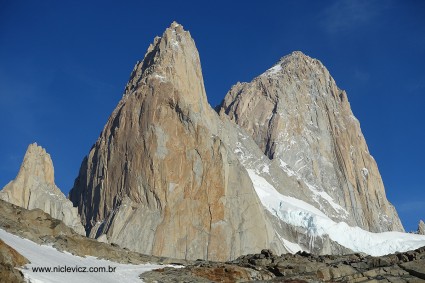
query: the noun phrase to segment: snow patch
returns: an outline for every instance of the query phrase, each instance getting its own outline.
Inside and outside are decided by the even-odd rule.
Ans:
[[[310,190],[314,195],[313,197],[314,201],[315,201],[321,206],[322,201],[320,200],[322,199],[326,200],[339,215],[345,218],[349,215],[348,211],[347,211],[341,206],[337,203],[334,200],[329,194],[322,190],[320,190],[315,186],[311,184],[306,180],[303,178],[299,176],[298,172],[303,169],[306,165],[300,167],[296,172],[290,168],[290,167],[287,163],[280,159],[279,158],[280,164],[280,166],[285,173],[289,176],[295,176],[298,180],[303,182]],[[301,159],[297,160],[295,164],[297,164],[302,161],[302,157]]]
[[[285,173],[287,173],[288,176],[295,176],[297,175],[296,172],[291,169],[288,164],[283,161],[284,160],[279,159],[280,165],[280,166]]]
[[[300,251],[303,251],[303,249],[297,244],[289,241],[285,239],[278,234],[276,234],[281,241],[284,246],[288,252],[294,254]]]
[[[149,264],[141,264],[137,265],[116,263],[111,261],[96,258],[91,256],[83,257],[76,256],[66,252],[61,252],[50,246],[39,245],[29,240],[21,238],[5,231],[6,230],[0,229],[0,238],[7,244],[12,247],[22,255],[28,259],[31,263],[24,266],[21,270],[28,281],[32,282],[55,283],[57,282],[72,283],[76,282],[81,283],[87,283],[96,282],[109,283],[120,282],[125,283],[142,282],[139,278],[140,274],[154,269],[163,268],[163,265]],[[106,267],[106,271],[110,267],[115,267],[115,272],[100,272],[96,273],[92,272],[48,272],[33,272],[32,267],[59,267],[57,266],[77,267]]]
[[[173,50],[179,50],[179,44],[176,40],[172,39],[171,42]]]
[[[158,79],[162,82],[165,82],[166,81],[166,77],[158,74],[156,72],[155,74],[154,72],[153,77]]]
[[[234,153],[237,155],[238,159],[241,163],[244,166],[248,164],[249,160],[254,158],[254,156],[250,153],[245,148],[241,143],[242,142],[236,142],[236,148],[234,149]],[[268,171],[268,166],[266,170]]]
[[[351,227],[347,223],[343,222],[336,223],[315,207],[298,199],[280,194],[273,186],[260,176],[253,170],[247,170],[252,181],[256,192],[259,197],[262,204],[270,213],[285,223],[305,229],[310,239],[310,250],[312,249],[316,237],[320,237],[327,235],[334,241],[356,252],[362,252],[374,256],[380,256],[397,252],[403,252],[416,249],[425,245],[425,236],[399,232],[393,232],[373,233],[362,229],[358,227]]]
[[[264,173],[270,174],[269,170],[269,166],[266,164],[265,163],[262,167],[261,172]]]
[[[266,71],[263,75],[272,75],[277,73],[282,70],[282,69],[281,65],[277,64],[279,65],[276,65]]]
[[[366,180],[369,174],[369,172],[367,168],[362,168],[361,171],[364,179]]]
[[[334,201],[332,197],[324,191],[319,191],[315,186],[310,184],[307,182],[305,182],[305,183],[315,196],[315,200],[320,204],[320,200],[317,199],[317,197],[319,197],[326,200],[332,207],[335,211],[339,213],[343,213],[342,217],[346,218],[347,217],[349,213],[342,207]]]

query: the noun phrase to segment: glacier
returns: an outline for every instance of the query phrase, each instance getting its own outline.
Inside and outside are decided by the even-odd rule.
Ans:
[[[263,206],[273,215],[285,223],[298,227],[304,228],[307,232],[312,246],[316,237],[327,235],[331,239],[339,244],[356,252],[360,252],[375,256],[380,256],[398,252],[403,252],[416,249],[425,246],[425,236],[421,235],[399,232],[389,232],[375,233],[364,230],[358,227],[349,226],[346,222],[335,222],[317,208],[301,200],[281,194],[265,179],[257,174],[256,170],[248,169],[249,175],[253,183],[257,194]],[[289,247],[290,252],[295,252],[302,249],[296,243],[292,243],[280,237],[284,245]]]

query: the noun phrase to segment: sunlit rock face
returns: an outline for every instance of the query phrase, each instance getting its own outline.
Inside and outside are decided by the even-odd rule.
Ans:
[[[70,193],[70,199],[78,207],[82,222],[89,236],[144,253],[175,258],[221,260],[233,259],[243,254],[256,253],[267,247],[278,254],[303,250],[318,254],[339,254],[353,252],[343,233],[329,234],[337,229],[360,232],[354,235],[370,235],[365,231],[347,226],[357,226],[370,231],[404,230],[396,212],[386,198],[384,188],[375,162],[369,153],[357,120],[352,113],[345,93],[338,88],[326,68],[319,62],[299,52],[286,56],[273,67],[249,83],[238,83],[228,93],[216,113],[207,102],[198,52],[191,36],[181,25],[174,23],[150,45],[143,60],[137,63],[126,86],[123,97],[111,115],[100,136],[82,163],[79,174]]]
[[[54,170],[53,163],[50,156],[44,148],[35,143],[29,145],[17,177],[6,185],[0,192],[0,198],[15,205],[28,209],[32,209],[39,208],[48,213],[54,218],[61,220],[67,225],[75,230],[76,232],[84,235],[85,231],[80,221],[77,208],[74,208],[72,204],[54,183]]]
[[[237,128],[227,120],[223,122],[207,102],[198,52],[189,32],[185,31],[181,25],[174,23],[151,44],[143,60],[136,64],[121,100],[109,119],[100,136],[81,166],[80,172],[70,193],[70,199],[78,206],[83,222],[91,237],[97,237],[106,234],[109,241],[142,253],[179,258],[225,260],[269,246],[277,238],[256,194],[248,174],[229,145],[237,143],[229,140],[225,127]],[[281,244],[275,243],[276,249],[282,252],[286,251]]]
[[[278,160],[289,172],[315,192],[319,203],[326,203],[329,198],[346,210],[346,222],[374,232],[389,231],[404,231],[394,207],[387,200],[383,183],[376,162],[370,154],[365,140],[361,131],[359,122],[353,115],[345,91],[338,88],[334,80],[321,62],[298,51],[284,57],[274,66],[249,83],[238,83],[231,88],[218,110],[244,129],[255,141],[267,157],[272,160]],[[323,201],[324,192],[328,195]]]

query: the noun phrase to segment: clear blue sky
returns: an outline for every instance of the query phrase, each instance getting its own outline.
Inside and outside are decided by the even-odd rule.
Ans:
[[[208,97],[212,105],[218,104],[232,85],[238,81],[249,81],[270,67],[283,56],[297,49],[322,61],[334,77],[339,87],[346,90],[354,113],[358,118],[372,154],[378,163],[390,201],[395,205],[407,230],[415,230],[420,218],[425,219],[425,150],[425,1],[347,1],[152,1],[59,1],[55,0],[31,1],[0,0],[0,119],[2,123],[0,143],[0,188],[15,177],[28,144],[36,142],[45,147],[52,157],[55,167],[57,184],[66,194],[72,186],[82,160],[94,143],[112,111],[121,97],[125,84],[136,61],[142,59],[150,42],[175,20],[191,32],[199,49]]]

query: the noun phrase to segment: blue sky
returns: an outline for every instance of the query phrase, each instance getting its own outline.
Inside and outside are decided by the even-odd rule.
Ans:
[[[425,1],[348,1],[160,1],[28,1],[0,0],[0,119],[2,123],[0,143],[0,188],[15,177],[28,144],[36,142],[45,147],[52,157],[55,167],[56,183],[66,194],[72,186],[82,160],[94,143],[112,111],[120,99],[127,80],[136,61],[142,59],[150,42],[175,20],[191,32],[199,49],[208,99],[213,106],[219,103],[231,86],[238,81],[249,81],[270,67],[283,56],[297,49],[322,61],[334,77],[339,87],[346,90],[354,113],[359,120],[371,152],[379,166],[389,199],[396,207],[407,230],[415,230],[420,218],[425,219],[424,151],[425,129]]]

